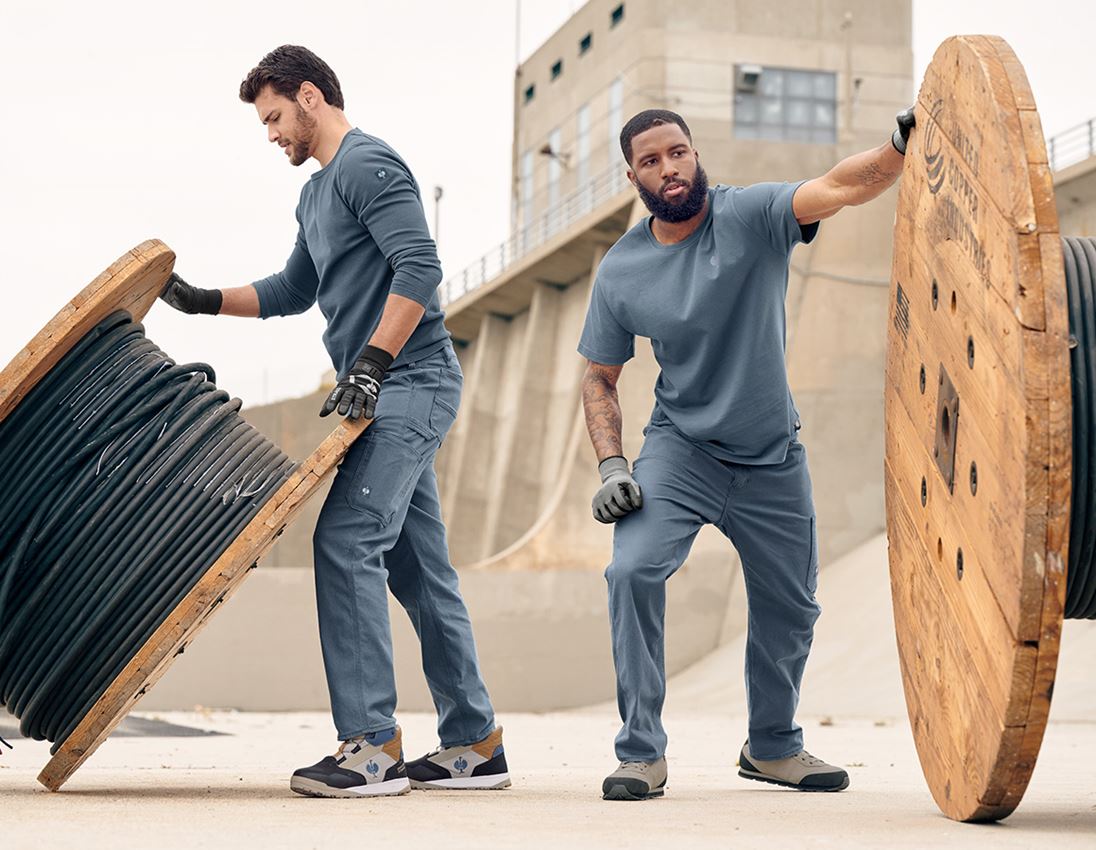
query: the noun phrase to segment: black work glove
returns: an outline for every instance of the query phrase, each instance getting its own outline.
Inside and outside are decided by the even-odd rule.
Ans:
[[[350,419],[356,420],[363,417],[368,420],[373,420],[381,383],[394,358],[387,351],[368,344],[346,377],[337,384],[326,400],[319,415],[324,418],[337,408],[340,415],[348,415]]]
[[[213,290],[199,289],[188,284],[174,272],[170,276],[164,289],[159,297],[172,307],[187,314],[207,314],[214,315],[218,314],[221,308],[223,299],[222,292],[218,289]]]
[[[628,461],[624,457],[615,456],[606,459],[600,463],[598,468],[603,482],[602,486],[595,495],[592,504],[594,518],[603,523],[614,523],[633,511],[642,508],[642,496],[639,486],[630,473]]]
[[[913,105],[907,109],[897,114],[896,119],[898,125],[892,136],[892,144],[897,152],[905,157],[907,144],[911,129],[915,126],[916,122]]]

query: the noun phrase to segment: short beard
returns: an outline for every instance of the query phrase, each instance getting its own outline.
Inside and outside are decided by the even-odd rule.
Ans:
[[[296,108],[296,120],[297,126],[295,132],[299,139],[291,143],[290,162],[293,166],[300,166],[309,159],[311,145],[314,138],[314,132],[318,122],[306,113],[298,102]]]
[[[684,198],[675,203],[665,200],[660,193],[655,193],[648,190],[637,180],[636,184],[639,195],[648,209],[655,218],[670,223],[679,223],[691,219],[702,211],[707,198],[709,186],[706,173],[701,165],[697,162],[697,170]]]

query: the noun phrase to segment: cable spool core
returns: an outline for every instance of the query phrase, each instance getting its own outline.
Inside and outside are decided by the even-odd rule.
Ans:
[[[241,403],[215,387],[213,371],[204,364],[177,365],[144,336],[142,327],[121,310],[105,319],[68,352],[0,425],[0,702],[19,718],[23,736],[54,741],[54,752],[139,649],[292,472],[294,465],[284,454],[238,415]]]

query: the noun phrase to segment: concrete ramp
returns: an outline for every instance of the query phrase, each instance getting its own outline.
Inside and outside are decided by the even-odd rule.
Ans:
[[[799,715],[805,718],[859,718],[879,721],[906,717],[891,605],[886,535],[880,534],[823,569],[817,596],[824,610],[816,628],[814,645],[803,683]],[[735,716],[746,710],[743,668],[745,637],[744,632],[671,680],[667,698],[667,718],[678,712],[721,710]],[[1096,656],[1096,622],[1066,620],[1051,715],[1052,721],[1091,722],[1096,719],[1096,679],[1093,675],[1092,659]]]

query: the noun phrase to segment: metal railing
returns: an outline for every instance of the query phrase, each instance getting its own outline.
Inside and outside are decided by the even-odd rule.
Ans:
[[[443,281],[439,289],[439,297],[443,306],[477,289],[504,272],[509,267],[606,201],[616,196],[629,185],[622,167],[614,165],[594,177],[561,201],[547,209],[508,238],[461,271]]]
[[[1085,122],[1047,139],[1048,159],[1051,171],[1057,171],[1088,158],[1096,155],[1096,118],[1092,118]]]

